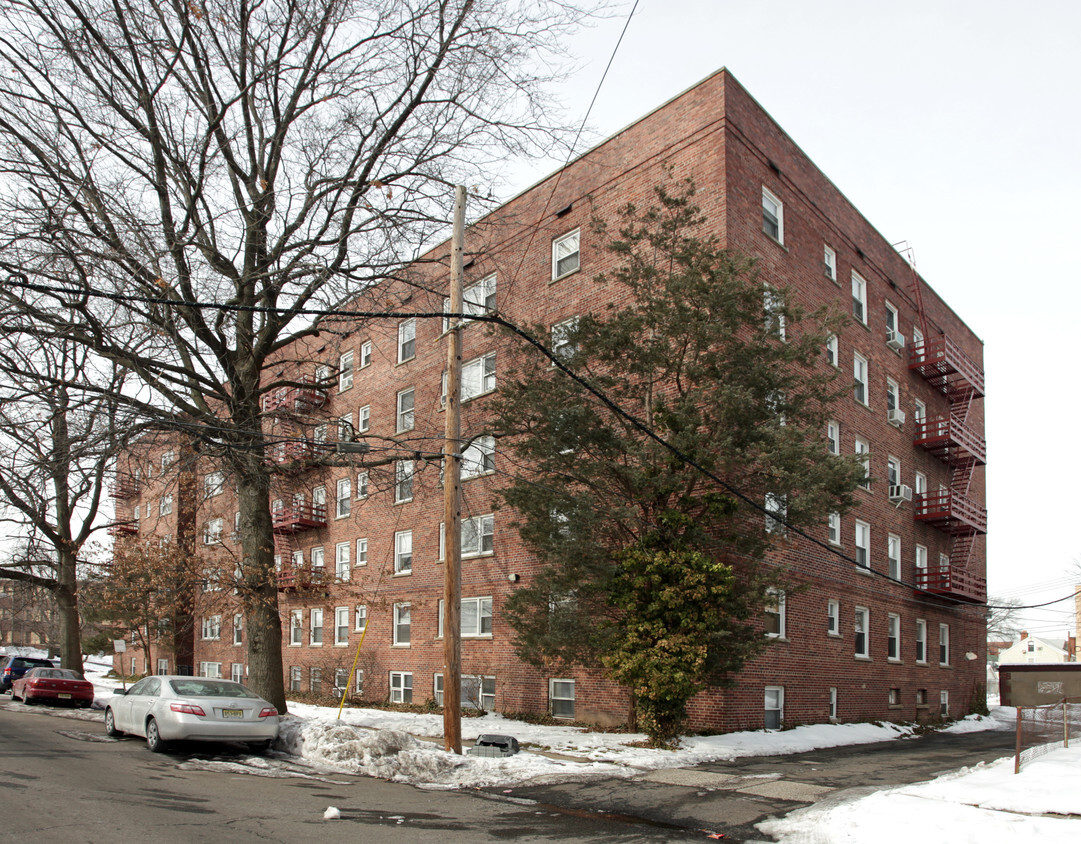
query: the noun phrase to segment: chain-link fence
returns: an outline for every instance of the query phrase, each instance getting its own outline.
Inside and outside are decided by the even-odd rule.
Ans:
[[[1015,763],[1015,773],[1019,773],[1023,764],[1060,747],[1069,747],[1070,739],[1081,740],[1081,698],[1065,698],[1053,704],[1038,706],[1018,706],[1017,712]]]

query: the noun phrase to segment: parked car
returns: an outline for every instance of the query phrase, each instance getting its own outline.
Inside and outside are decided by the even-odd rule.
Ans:
[[[11,692],[14,681],[21,677],[29,670],[36,667],[54,667],[54,663],[47,659],[15,655],[0,657],[0,692]]]
[[[160,675],[143,678],[126,691],[116,689],[105,710],[105,731],[112,737],[128,733],[146,738],[148,748],[155,752],[164,751],[169,741],[227,741],[247,743],[257,750],[267,749],[279,733],[279,715],[275,707],[239,683],[220,679],[173,675]]]
[[[87,681],[77,672],[70,669],[37,667],[31,669],[13,683],[11,694],[13,700],[20,699],[27,704],[49,701],[69,704],[83,708],[91,707],[94,699],[94,689],[92,684]]]

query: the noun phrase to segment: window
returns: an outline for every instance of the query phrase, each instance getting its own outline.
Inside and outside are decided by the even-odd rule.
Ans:
[[[326,489],[323,485],[312,489],[312,500],[313,508],[317,511],[321,510],[324,511],[320,514],[325,516],[326,496]]]
[[[350,576],[350,555],[351,543],[347,541],[335,544],[335,578],[341,582],[348,581]]]
[[[334,668],[334,691],[336,698],[347,691],[349,671],[345,668]]]
[[[356,669],[354,680],[354,694],[358,696],[363,695],[364,681],[364,669]]]
[[[366,629],[367,623],[367,609],[366,605],[356,605],[354,611],[354,630],[357,632],[362,632]]]
[[[927,661],[927,625],[925,619],[916,619],[915,650],[915,654],[916,662],[925,664]]]
[[[344,645],[348,644],[348,633],[349,607],[335,607],[335,626],[334,641],[335,645]]]
[[[949,694],[948,690],[940,690],[940,711],[939,713],[940,717],[949,717]]]
[[[781,340],[785,340],[785,319],[783,298],[773,289],[767,286],[763,290],[765,319],[765,332],[775,335]]]
[[[369,474],[366,470],[358,473],[357,478],[356,497],[359,501],[367,498],[369,494]]]
[[[472,557],[493,552],[494,515],[490,514],[462,519],[461,524],[461,557]]]
[[[823,256],[824,266],[824,273],[826,277],[834,281],[837,281],[837,275],[836,252],[829,246],[824,244],[824,252]]]
[[[297,692],[302,691],[302,669],[298,666],[290,666],[290,691]]]
[[[310,644],[313,646],[321,646],[323,642],[323,609],[319,608],[310,610]]]
[[[901,577],[901,540],[899,536],[893,534],[889,534],[887,544],[888,572],[889,577],[899,581]]]
[[[360,347],[360,368],[364,368],[370,365],[372,360],[372,342],[369,340],[362,343]]]
[[[915,325],[913,325],[912,332],[912,338],[913,348],[918,350],[918,355],[922,358],[924,350],[921,347],[924,341],[924,337],[922,331]]]
[[[207,474],[204,480],[205,494],[206,499],[222,494],[224,490],[224,474],[220,470]]]
[[[234,614],[233,623],[233,646],[239,646],[243,644],[243,615],[238,613],[239,614]]]
[[[575,719],[575,681],[564,679],[549,679],[549,707],[553,717],[567,719]]]
[[[337,425],[337,440],[343,442],[351,442],[355,440],[355,433],[352,422],[351,414],[347,414],[339,418]]]
[[[576,230],[553,240],[552,248],[552,279],[556,280],[566,276],[580,269],[580,231]]]
[[[784,688],[779,686],[766,686],[764,697],[764,728],[768,730],[776,730],[781,728],[783,716]]]
[[[923,688],[916,689],[916,703],[917,707],[923,707],[927,706],[927,690]]]
[[[828,538],[830,543],[836,545],[841,545],[841,518],[840,513],[834,512],[829,514],[828,521]]]
[[[887,659],[895,661],[900,661],[900,617],[898,614],[888,613],[887,638]]]
[[[461,376],[461,398],[463,402],[483,394],[493,391],[496,387],[496,356],[494,352],[463,364]]]
[[[765,619],[764,626],[766,635],[771,638],[785,639],[786,635],[786,597],[783,591],[770,588],[767,592],[766,602],[764,608]]]
[[[903,339],[899,332],[899,322],[897,309],[890,302],[885,302],[885,311],[886,339],[898,352],[901,349],[896,345],[900,342],[903,346]]]
[[[463,598],[460,603],[460,635],[464,638],[488,637],[492,635],[492,597],[479,597],[477,598]],[[441,599],[438,603],[438,637],[442,639],[444,628],[444,603]]]
[[[316,546],[311,549],[310,555],[311,565],[313,570],[325,568],[325,554],[323,546]],[[294,560],[294,565],[296,565],[298,561]]]
[[[864,569],[870,569],[870,563],[869,553],[870,545],[870,527],[868,523],[859,520],[855,521],[854,538],[856,552],[856,561],[858,566]]]
[[[159,516],[165,516],[171,514],[173,506],[173,495],[165,495],[159,501]]]
[[[783,243],[784,237],[783,203],[771,192],[763,186],[762,194],[763,231],[776,241]]]
[[[233,682],[242,683],[244,676],[244,665],[240,663],[231,663],[231,669],[230,678]]]
[[[395,533],[395,551],[394,570],[395,574],[406,573],[410,573],[412,565],[412,530],[399,531]]]
[[[163,474],[174,461],[176,458],[174,450],[167,450],[162,453],[160,463],[162,472]],[[138,480],[137,476],[136,480]]]
[[[463,480],[495,472],[495,441],[493,436],[482,436],[474,440],[462,453],[461,476]]]
[[[310,691],[317,694],[321,692],[322,669],[318,667],[312,667],[310,670]]]
[[[409,319],[400,323],[398,327],[398,362],[402,363],[415,357],[416,337],[416,323],[415,319]]]
[[[887,482],[889,486],[898,486],[901,482],[901,467],[899,459],[888,455],[887,460]]]
[[[926,405],[923,401],[916,399],[918,400],[914,400],[914,419],[917,425],[921,425],[926,419]]]
[[[412,703],[413,681],[413,677],[411,672],[390,672],[390,701],[393,703]]]
[[[921,545],[915,545],[915,566],[917,570],[917,576],[921,571],[925,571],[927,567],[927,548]]]
[[[361,433],[365,433],[369,431],[370,425],[371,410],[369,405],[365,405],[358,409],[358,422],[357,431]],[[350,436],[350,440],[354,439]]]
[[[166,658],[159,658],[157,661],[157,666],[156,675],[165,675],[169,674],[169,660]]]
[[[854,627],[855,633],[855,656],[862,658],[869,658],[869,610],[861,607],[855,607],[855,621]]]
[[[200,662],[200,676],[208,678],[221,679],[221,663],[217,662]]]
[[[892,424],[900,417],[896,412],[900,406],[900,397],[899,386],[897,382],[891,378],[887,378],[886,387],[886,399],[888,415],[888,419]]]
[[[863,460],[865,471],[865,476],[864,480],[860,485],[863,489],[870,490],[871,486],[870,461],[870,451],[868,443],[860,438],[856,438],[854,442],[855,453],[859,455],[864,455]]]
[[[460,679],[460,702],[462,707],[492,711],[495,706],[495,676],[462,675]],[[442,673],[435,673],[434,678],[434,695],[436,703],[442,707],[444,701],[444,685]]]
[[[326,423],[321,423],[314,428],[313,435],[313,442],[320,444],[327,442],[327,433],[328,427]]]
[[[207,521],[204,526],[204,530],[203,539],[204,545],[215,545],[221,543],[224,529],[224,522],[223,518],[215,518]]]
[[[837,688],[831,687],[829,690],[829,704],[828,708],[829,712],[829,717],[832,721],[837,719],[837,705],[838,699]]]
[[[852,275],[852,284],[853,316],[861,323],[866,325],[867,321],[866,294],[867,294],[866,281],[857,273],[853,270]]]
[[[401,503],[413,500],[414,461],[410,460],[400,460],[396,462],[395,477],[395,503]]]
[[[367,538],[359,538],[356,543],[356,558],[355,565],[358,567],[366,566],[368,561],[368,542]]]
[[[827,424],[827,440],[830,453],[840,455],[840,436],[839,423],[834,420],[829,420]]]
[[[202,621],[202,639],[207,640],[220,640],[221,618],[220,614],[206,617]]]
[[[397,432],[402,432],[414,429],[414,406],[415,388],[411,388],[401,391],[397,395]]]
[[[352,388],[354,379],[354,352],[351,350],[340,355],[338,367],[339,392],[343,392]]]
[[[827,634],[834,636],[840,636],[840,602],[834,598],[827,601]]]
[[[411,605],[408,603],[400,603],[393,606],[393,644],[397,646],[409,646],[411,639]]]
[[[784,535],[786,531],[787,505],[787,496],[771,493],[767,493],[765,497],[765,529],[768,533]]]
[[[949,654],[950,634],[949,624],[939,623],[939,663],[944,666],[950,664]]]
[[[837,335],[830,335],[826,342],[826,358],[828,363],[834,367],[839,367],[839,343]]]
[[[901,689],[895,687],[888,690],[888,705],[891,707],[896,707],[900,706],[901,698]]]
[[[577,344],[575,340],[575,334],[578,324],[578,317],[574,317],[551,326],[550,347],[553,357],[564,363],[570,363],[577,351]]]
[[[463,292],[462,312],[464,316],[462,321],[463,325],[468,324],[470,316],[482,315],[496,310],[496,274],[491,274],[473,285],[465,288]],[[450,313],[450,297],[444,297],[444,313]],[[450,321],[448,316],[443,319],[443,332],[450,330]]]
[[[351,482],[349,478],[338,479],[336,486],[336,518],[343,518],[349,516],[351,511]]]
[[[926,477],[923,473],[917,472],[915,474],[915,479],[914,490],[916,494],[921,495],[927,492],[927,484]]]
[[[858,353],[854,353],[853,364],[854,386],[854,397],[856,401],[866,406],[869,406],[868,380],[868,364],[866,359]]]

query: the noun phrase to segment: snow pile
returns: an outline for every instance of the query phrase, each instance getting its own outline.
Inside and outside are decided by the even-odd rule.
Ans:
[[[977,842],[992,840],[1037,844],[1078,840],[1079,831],[1077,819],[1038,816],[1042,813],[1081,815],[1081,791],[1078,787],[1078,771],[1081,766],[1081,748],[1059,749],[1026,764],[1020,774],[1015,775],[1011,757],[954,772],[928,782],[880,791],[854,800],[840,795],[794,812],[781,819],[759,823],[756,828],[785,844],[862,844],[870,840],[878,844],[910,844],[914,841],[944,841]]]
[[[329,807],[324,811],[323,818],[328,820],[341,818],[341,814],[339,809],[335,807]]]

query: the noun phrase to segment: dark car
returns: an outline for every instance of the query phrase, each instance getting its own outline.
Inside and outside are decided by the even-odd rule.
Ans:
[[[47,659],[13,655],[0,657],[0,692],[10,692],[14,681],[22,676],[32,668],[41,667],[51,668],[55,667],[54,663]]]
[[[21,699],[26,704],[41,702],[48,702],[72,705],[85,708],[93,705],[94,695],[93,685],[84,679],[82,675],[71,669],[35,667],[31,669],[22,677],[14,681],[11,692],[12,700]]]

